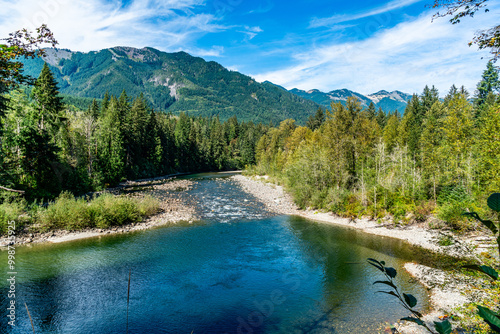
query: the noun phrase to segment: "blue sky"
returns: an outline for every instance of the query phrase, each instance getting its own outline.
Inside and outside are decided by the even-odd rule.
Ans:
[[[67,48],[77,51],[90,51],[114,46],[153,47],[169,52],[182,50],[205,59],[217,61],[226,67],[254,77],[259,81],[268,80],[288,88],[331,90],[345,88],[367,94],[382,90],[399,90],[410,93],[421,92],[425,85],[435,85],[443,96],[452,84],[463,85],[473,92],[489,57],[488,53],[467,45],[476,31],[496,25],[499,5],[493,2],[489,5],[490,13],[479,13],[474,19],[465,19],[458,25],[451,25],[446,18],[431,20],[435,10],[429,7],[433,0],[355,1],[317,0],[313,1],[255,0],[44,0],[0,0],[0,37],[23,27],[33,28],[45,22],[52,29],[62,48]]]

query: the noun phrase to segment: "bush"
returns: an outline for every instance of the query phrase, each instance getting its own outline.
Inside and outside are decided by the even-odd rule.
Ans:
[[[121,196],[116,196],[109,194],[104,194],[89,201],[82,198],[77,199],[70,193],[64,192],[53,202],[49,203],[46,208],[41,208],[40,206],[32,207],[31,212],[35,220],[40,226],[40,230],[44,231],[54,229],[79,230],[90,228],[107,228],[111,226],[120,226],[129,223],[137,222],[148,216],[156,213],[159,209],[159,201],[150,196],[146,196],[141,198]]]
[[[49,203],[46,209],[34,210],[33,212],[36,222],[40,224],[41,230],[61,229],[78,230],[93,227],[93,222],[92,218],[89,214],[88,205],[84,198],[76,199],[70,192],[64,192],[54,201]]]
[[[464,186],[458,185],[449,185],[440,190],[437,200],[439,205],[436,211],[437,217],[447,222],[448,225],[453,229],[462,231],[467,230],[472,227],[472,224],[463,216],[464,208],[468,208],[474,211],[476,211],[473,199]]]
[[[16,230],[20,230],[29,220],[27,216],[21,216],[24,214],[25,204],[22,200],[17,200],[12,202],[5,202],[0,205],[0,234],[3,235],[7,234],[8,230],[9,222],[14,220],[16,224]]]

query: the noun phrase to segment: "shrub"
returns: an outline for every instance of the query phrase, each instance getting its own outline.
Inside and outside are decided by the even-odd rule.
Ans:
[[[16,223],[16,230],[20,230],[29,220],[27,216],[23,216],[25,207],[25,203],[20,200],[16,200],[12,202],[5,202],[0,205],[0,234],[3,235],[7,234],[8,230],[9,222],[14,220]]]
[[[141,198],[121,196],[116,196],[109,194],[104,194],[89,201],[83,198],[76,198],[70,193],[64,192],[54,201],[49,203],[45,209],[37,205],[33,205],[30,211],[34,219],[39,224],[40,231],[55,229],[80,230],[88,228],[107,228],[111,226],[120,226],[129,223],[134,223],[159,211],[159,201],[149,195]]]

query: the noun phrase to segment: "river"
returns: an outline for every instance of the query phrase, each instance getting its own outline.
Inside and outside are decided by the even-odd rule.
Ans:
[[[202,221],[132,233],[99,237],[58,244],[46,244],[18,247],[16,251],[16,327],[10,326],[6,315],[0,324],[0,333],[30,333],[32,329],[24,304],[28,305],[36,333],[106,334],[127,332],[127,293],[129,274],[131,278],[128,323],[129,333],[298,333],[376,333],[383,330],[384,323],[391,323],[407,314],[393,297],[378,292],[373,282],[383,278],[381,273],[366,263],[368,257],[384,260],[398,270],[397,281],[404,291],[414,294],[421,303],[421,311],[427,307],[425,289],[412,281],[401,268],[405,261],[412,259],[413,249],[402,241],[365,234],[354,230],[310,221],[294,216],[276,216],[266,211],[261,203],[245,192],[225,174],[207,174],[190,177],[197,182],[189,192],[181,193],[196,209]],[[0,302],[5,315],[10,301],[7,281],[0,282]],[[2,251],[0,261],[1,272],[8,273],[6,251]],[[161,198],[161,191],[157,190],[152,193]]]

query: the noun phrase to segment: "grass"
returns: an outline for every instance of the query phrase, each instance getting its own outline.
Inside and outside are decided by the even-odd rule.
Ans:
[[[43,232],[60,229],[72,231],[90,228],[106,228],[138,222],[145,218],[159,212],[159,201],[151,196],[135,197],[106,194],[87,200],[83,198],[75,198],[70,192],[62,192],[58,198],[44,206],[34,204],[27,206],[25,202],[19,201],[0,204],[0,234],[6,234],[8,222],[13,220],[24,224],[29,224],[30,231]]]
[[[15,200],[0,204],[0,235],[5,235],[8,231],[9,222],[14,221],[16,222],[16,229],[19,230],[29,221],[29,217],[25,216],[25,211],[26,203],[21,200]]]

